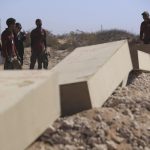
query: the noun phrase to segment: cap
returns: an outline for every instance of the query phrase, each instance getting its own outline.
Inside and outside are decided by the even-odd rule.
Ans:
[[[149,12],[147,11],[145,11],[141,14],[144,16],[145,14],[145,16],[149,16]]]

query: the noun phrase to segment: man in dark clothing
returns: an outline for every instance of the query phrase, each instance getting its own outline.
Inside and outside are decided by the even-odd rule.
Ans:
[[[150,44],[150,20],[149,13],[146,11],[142,13],[143,19],[145,20],[141,23],[140,32],[140,38],[144,43],[145,44]]]
[[[0,55],[2,50],[1,42],[0,43]]]
[[[31,60],[30,69],[34,69],[34,67],[37,59],[38,63],[38,69],[42,69],[43,57],[43,56],[45,53],[47,47],[46,40],[46,32],[42,27],[42,23],[41,19],[36,19],[36,26],[37,26],[33,31],[32,29],[31,36]],[[45,66],[44,68],[46,69]]]
[[[8,19],[7,19],[6,23],[8,27],[8,28],[5,29],[5,32],[4,30],[1,37],[2,43],[2,56],[5,58],[4,69],[16,69],[18,68],[14,68],[13,62],[16,62],[17,60],[17,52],[15,44],[14,35],[15,24],[16,20],[14,18],[10,18]]]
[[[21,31],[22,27],[20,23],[16,23],[15,34],[15,43],[18,54],[20,58],[21,64],[22,65],[23,65],[23,61],[24,49],[24,42],[26,38],[26,36],[25,32],[23,32]]]
[[[2,48],[1,44],[1,40],[0,43],[0,64],[4,63],[3,62],[3,57],[1,55]]]

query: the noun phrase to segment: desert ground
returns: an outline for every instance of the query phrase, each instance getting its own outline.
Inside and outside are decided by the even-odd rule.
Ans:
[[[25,150],[150,150],[150,72],[135,71],[130,73],[128,84],[126,87],[118,87],[105,103],[102,108],[97,108],[82,112],[75,115],[57,119],[52,126],[51,126],[28,148]],[[70,53],[70,51],[64,50],[53,50],[49,48],[50,54],[51,56],[49,62],[49,70],[53,67],[58,63],[65,57]],[[28,69],[30,62],[30,47],[25,50],[24,64],[23,69]],[[35,68],[36,70],[37,66],[36,64]],[[2,70],[2,65],[0,67]]]

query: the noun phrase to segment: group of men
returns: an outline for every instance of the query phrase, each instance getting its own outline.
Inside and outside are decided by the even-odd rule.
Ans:
[[[23,65],[24,47],[24,42],[26,39],[26,33],[21,31],[22,27],[20,23],[16,23],[16,21],[14,18],[10,18],[6,20],[7,27],[2,33],[1,37],[1,41],[2,45],[0,45],[1,54],[5,61],[4,62],[4,68],[5,70],[10,69],[21,69]],[[47,47],[46,40],[46,32],[42,27],[42,23],[41,19],[36,19],[35,24],[36,22],[36,28],[33,30],[32,31],[30,35],[31,39],[31,54],[30,65],[30,69],[34,69],[34,67],[37,60],[38,63],[38,69],[43,69],[41,68],[47,69],[48,67]]]
[[[16,23],[16,21],[14,18],[10,18],[8,19],[7,19],[6,23],[8,27],[3,32],[1,37],[2,45],[0,45],[1,54],[5,59],[4,65],[4,69],[21,69],[21,67],[17,67],[23,65],[24,45],[23,43],[26,39],[26,34],[23,32],[21,32],[22,27],[20,23]],[[46,32],[42,27],[42,23],[41,19],[36,19],[35,24],[36,24],[36,28],[33,30],[32,31],[30,35],[31,39],[31,56],[30,69],[34,69],[34,67],[37,60],[38,63],[38,69],[43,69],[41,68],[47,69],[48,65],[47,49],[46,38]],[[148,12],[146,11],[145,10],[142,14],[144,20],[141,24],[140,31],[140,38],[143,42],[145,44],[150,44],[150,16]],[[15,65],[19,63],[16,62],[20,62],[20,65]]]

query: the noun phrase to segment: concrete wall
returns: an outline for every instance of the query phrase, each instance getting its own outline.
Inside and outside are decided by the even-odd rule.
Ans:
[[[89,90],[92,103],[92,107],[98,107],[103,105],[104,103],[113,92],[119,85],[124,79],[125,77],[129,75],[129,72],[133,69],[130,55],[129,51],[128,42],[124,43],[112,57],[100,68],[99,69],[95,75],[91,76],[88,82]]]
[[[142,68],[139,68],[139,62],[138,51],[140,51],[144,52],[148,54],[150,54],[150,44],[145,44],[142,43],[138,44],[134,44],[130,45],[130,50],[131,58],[133,66],[134,71],[135,70],[138,70]]]
[[[150,71],[150,53],[146,53],[139,50],[138,49],[138,54],[139,68],[141,70]]]
[[[107,99],[133,68],[148,70],[150,69],[150,55],[136,50],[137,55],[130,55],[128,44],[126,40],[122,41],[119,41],[96,45],[78,48],[67,57],[54,68],[50,71],[1,71],[0,74],[0,123],[0,150],[23,150],[35,140],[48,126],[50,124],[61,115],[64,116],[73,114],[94,107],[100,107]],[[138,65],[135,65],[134,57],[138,61]],[[132,62],[130,61],[132,56]]]
[[[30,144],[38,137],[42,134],[44,130],[60,116],[60,103],[58,98],[59,94],[58,91],[57,78],[56,74],[53,74],[49,72],[32,71],[34,72],[28,71],[7,71],[0,73],[0,103],[0,150],[22,150],[26,148]]]
[[[88,87],[87,82],[79,82],[75,83],[63,85],[60,85],[60,89],[61,105],[61,115],[64,116],[69,115],[85,110],[90,109],[92,106]]]
[[[113,42],[91,46],[78,48],[64,60],[53,69],[59,74],[60,93],[61,93],[60,97],[62,112],[62,116],[73,114],[94,107],[100,107],[117,87],[120,84],[133,68],[132,65],[129,49],[127,41],[121,41]]]

